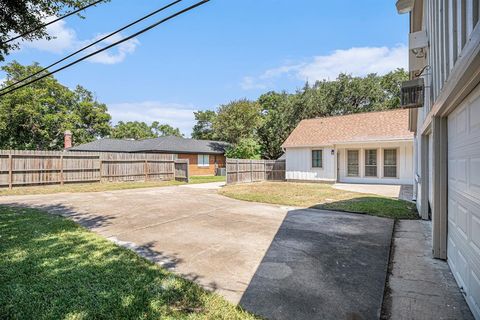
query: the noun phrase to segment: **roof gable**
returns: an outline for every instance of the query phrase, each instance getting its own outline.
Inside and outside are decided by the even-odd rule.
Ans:
[[[413,139],[413,135],[408,128],[408,110],[398,109],[400,110],[393,110],[377,112],[360,113],[348,115],[310,119],[301,121],[298,125],[282,145],[283,148],[329,145],[344,143],[357,142],[394,140],[406,140]]]

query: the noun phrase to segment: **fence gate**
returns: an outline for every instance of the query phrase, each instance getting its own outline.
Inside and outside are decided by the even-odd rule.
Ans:
[[[235,159],[227,159],[226,163],[227,179],[227,184],[244,183],[263,181],[285,181],[286,161],[284,160],[257,160]]]

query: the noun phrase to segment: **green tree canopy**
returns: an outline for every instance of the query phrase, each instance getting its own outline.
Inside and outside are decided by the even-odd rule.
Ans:
[[[167,124],[159,124],[159,122],[153,122],[150,126],[144,122],[135,121],[125,122],[121,121],[117,124],[116,124],[112,131],[112,138],[121,139],[131,139],[140,140],[145,139],[156,138],[162,136],[177,136],[181,137],[183,136],[178,128],[174,128]]]
[[[215,111],[209,110],[205,110],[207,111],[202,111],[194,112],[195,120],[197,121],[193,129],[192,134],[192,138],[196,139],[205,140],[214,140],[215,138],[213,127],[213,124],[215,120],[217,115]]]
[[[63,135],[66,130],[71,130],[74,136],[74,143],[79,144],[89,142],[108,135],[110,131],[110,117],[106,105],[96,101],[90,91],[78,85],[73,91],[60,84],[52,75],[26,87],[0,97],[0,149],[59,150],[63,148]],[[1,68],[7,75],[6,83],[2,86],[9,85],[28,75],[41,69],[40,65],[23,66],[15,61]]]
[[[23,38],[23,40],[30,41],[41,39],[46,39],[50,40],[51,36],[47,33],[46,28],[40,28],[46,18],[54,16],[59,16],[69,11],[83,7],[88,4],[94,2],[94,0],[24,0],[18,1],[7,0],[1,2],[0,9],[0,61],[4,60],[6,55],[11,51],[19,48],[19,42],[15,41],[4,43],[14,34],[23,34],[38,27],[40,29],[29,34]]]
[[[242,159],[261,159],[261,145],[253,138],[241,138],[237,143],[226,150],[225,155],[227,158]]]
[[[259,104],[245,99],[234,101],[220,107],[217,113],[217,115],[213,123],[213,129],[216,137],[223,141],[229,142],[234,144],[243,138],[252,138],[256,137],[256,131],[261,126],[262,122],[261,108]]]

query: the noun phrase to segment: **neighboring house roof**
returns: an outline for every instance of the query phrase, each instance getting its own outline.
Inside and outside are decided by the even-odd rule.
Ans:
[[[108,152],[125,152],[129,153],[150,152],[181,153],[192,153],[215,154],[223,154],[229,145],[229,143],[218,141],[188,139],[172,136],[141,140],[104,139],[97,140],[89,143],[84,144],[68,149],[70,151]]]
[[[398,140],[409,140],[413,139],[413,133],[408,130],[408,110],[400,109],[386,111],[362,113],[340,116],[336,116],[303,120],[298,125],[282,145],[283,148],[296,147],[303,147],[329,145],[339,144],[343,143],[377,141]]]

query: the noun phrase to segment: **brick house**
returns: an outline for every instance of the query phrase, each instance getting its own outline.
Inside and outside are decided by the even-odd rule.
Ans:
[[[151,139],[141,140],[105,139],[101,139],[88,143],[72,147],[66,144],[66,150],[71,151],[100,152],[148,153],[157,153],[174,154],[179,159],[189,159],[189,165],[190,175],[215,175],[218,168],[224,168],[226,160],[224,153],[229,143],[218,141],[187,139],[179,137],[170,136]]]

